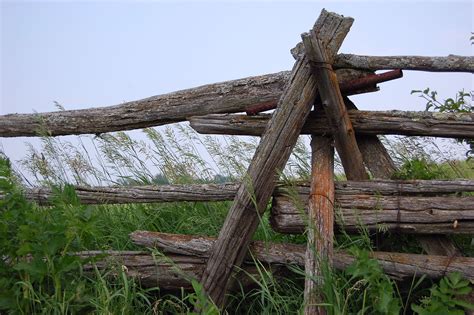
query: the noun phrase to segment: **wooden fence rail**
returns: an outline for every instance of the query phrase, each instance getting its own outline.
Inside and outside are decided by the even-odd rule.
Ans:
[[[459,197],[460,192],[474,192],[474,180],[416,180],[410,181],[374,180],[372,181],[344,181],[335,183],[336,202],[338,217],[337,222],[339,228],[343,227],[347,232],[357,232],[363,223],[370,230],[383,230],[395,232],[432,234],[430,233],[463,234],[474,233],[474,196]],[[75,186],[76,192],[82,204],[115,204],[195,201],[218,201],[233,200],[238,189],[239,183],[226,183],[224,184],[163,185],[106,187],[97,187]],[[274,192],[271,221],[274,230],[283,233],[302,233],[307,225],[304,209],[309,193],[309,183],[301,183],[295,186],[278,185]],[[24,191],[27,198],[41,205],[48,205],[55,192],[50,188],[35,188]]]
[[[344,181],[335,183],[337,226],[349,232],[358,232],[363,225],[370,231],[386,231],[417,234],[474,234],[474,197],[468,196],[460,197],[461,192],[474,192],[474,180],[415,180],[409,181],[375,180],[373,181]],[[224,184],[162,185],[118,187],[95,187],[75,186],[76,192],[82,204],[114,204],[192,201],[218,201],[233,200],[240,184],[234,183]],[[271,223],[274,230],[281,233],[302,233],[307,225],[306,206],[309,194],[309,183],[302,183],[296,186],[286,186],[278,185],[273,194],[273,202],[271,216]],[[36,188],[25,191],[27,198],[42,205],[47,205],[55,193],[49,188]]]
[[[198,116],[215,113],[228,113],[243,112],[248,108],[254,105],[271,101],[276,102],[281,96],[284,87],[290,76],[290,71],[281,72],[216,83],[147,98],[140,100],[128,102],[114,106],[29,114],[10,114],[0,116],[0,137],[10,137],[48,135],[53,136],[87,134],[93,134],[150,127],[185,121],[187,117]],[[341,69],[338,73],[338,81],[342,83],[358,78],[366,74],[366,71],[347,70]]]
[[[394,69],[415,70],[433,72],[464,72],[473,73],[474,69],[474,57],[467,57],[455,55],[449,55],[445,57],[404,56],[367,56],[351,54],[339,54],[336,58],[334,65],[335,68],[355,68],[371,70],[383,70]]]
[[[350,232],[357,232],[362,227],[375,231],[381,230],[404,233],[427,234],[472,234],[474,230],[474,196],[459,196],[462,190],[461,185],[455,185],[461,190],[453,189],[450,196],[448,181],[417,181],[407,185],[400,181],[378,180],[379,181],[357,182],[336,190],[336,220],[339,227]],[[305,186],[299,186],[291,191],[283,187],[275,190],[271,213],[271,223],[274,230],[283,233],[303,233],[307,225],[307,205],[309,194],[309,188]],[[370,183],[375,183],[373,187]],[[344,182],[338,183],[344,185]]]
[[[168,185],[120,186],[74,186],[75,191],[82,204],[115,204],[138,203],[173,202],[186,201],[219,201],[232,200],[235,196],[240,183],[224,183],[222,184],[202,184]],[[457,194],[465,192],[474,192],[474,180],[373,180],[369,181],[345,181],[335,182],[336,199],[348,195],[361,195],[368,194],[380,196],[397,196],[418,195],[429,196],[434,195]],[[46,187],[28,189],[24,191],[27,198],[41,205],[49,205],[54,193],[53,189]],[[288,187],[282,183],[278,183],[274,192],[274,196],[284,196],[290,194],[299,194],[304,195],[309,193],[309,182],[300,182]],[[4,197],[0,193],[0,198]]]
[[[264,132],[255,154],[245,174],[244,179],[229,210],[218,237],[210,255],[202,279],[202,286],[209,296],[219,307],[223,307],[225,303],[226,289],[230,284],[230,277],[234,268],[241,265],[248,246],[259,224],[259,217],[265,212],[279,174],[284,168],[297,141],[303,125],[309,114],[318,94],[317,81],[311,72],[307,57],[297,58],[290,77],[278,102],[277,108]],[[329,62],[332,62],[351,26],[354,19],[329,12],[323,9],[312,29],[323,39]]]
[[[346,195],[336,197],[335,210],[336,215],[335,219],[338,227],[348,232],[359,232],[362,227],[372,231],[388,231],[396,233],[421,234],[474,234],[474,197],[448,197],[390,196],[360,195]],[[271,225],[274,230],[281,233],[303,233],[308,225],[307,206],[303,199],[309,196],[304,194],[298,204],[293,198],[282,196],[274,198],[271,213]]]
[[[467,279],[474,279],[474,268],[470,268],[474,263],[474,258],[462,257],[450,257],[399,253],[375,252],[371,256],[378,260],[385,272],[396,279],[400,279],[420,274],[425,274],[431,278],[437,278],[454,271],[460,271]],[[215,243],[215,238],[198,236],[170,234],[145,231],[135,231],[130,236],[132,241],[136,244],[152,248],[156,248],[166,255],[172,254],[186,256],[195,259],[206,259]],[[303,268],[306,246],[302,245],[282,243],[274,243],[254,241],[249,247],[250,251],[255,259],[265,263],[279,264],[283,265],[294,264]],[[354,258],[345,251],[336,251],[334,255],[334,267],[342,270],[353,262]],[[245,261],[250,262],[254,259],[247,254]]]
[[[455,138],[474,138],[474,114],[468,113],[442,113],[422,111],[418,112],[402,111],[373,111],[349,110],[348,113],[356,133],[362,135],[386,135],[390,134],[412,136],[421,136]],[[214,114],[212,115],[189,117],[191,127],[201,134],[213,134],[261,136],[272,114],[261,114],[257,116],[251,116],[235,114]],[[307,134],[319,135],[332,134],[329,125],[325,116],[318,113],[312,112],[303,127],[302,133]]]
[[[148,250],[146,251],[90,251],[77,253],[80,257],[87,258],[97,257],[99,259],[95,265],[100,270],[109,271],[111,267],[115,265],[125,271],[127,275],[139,280],[140,284],[144,287],[158,287],[162,290],[177,291],[183,290],[193,291],[190,279],[200,279],[204,269],[207,257],[203,255],[199,256],[190,254],[186,255],[166,253],[166,256],[154,255]],[[423,274],[430,278],[439,278],[450,272],[458,271],[468,279],[474,279],[473,268],[468,267],[474,265],[474,258],[462,257],[452,257],[382,252],[372,252],[372,257],[378,261],[386,274],[397,280],[406,279]],[[266,243],[259,246],[257,241],[252,247],[252,254],[260,261],[275,275],[283,275],[288,276],[290,272],[288,266],[293,264],[303,269],[305,249],[304,245],[286,244],[272,244]],[[248,288],[256,284],[247,275],[251,275],[258,280],[259,272],[250,260],[246,260],[242,266],[243,272],[237,272],[233,277],[239,281],[243,288]],[[334,268],[342,270],[348,266],[354,261],[354,257],[343,251],[336,251],[334,257]],[[94,265],[85,265],[84,272],[94,272]],[[238,284],[229,290],[240,290]]]
[[[284,71],[275,73],[216,83],[124,103],[113,106],[30,114],[10,114],[0,116],[0,137],[11,137],[48,135],[53,136],[66,135],[93,134],[150,127],[184,121],[189,117],[220,113],[231,113],[242,112],[253,105],[268,102],[276,102],[280,97],[284,86],[288,80],[291,71]],[[336,60],[334,68],[345,68],[336,71],[339,83],[347,82],[367,74],[366,69],[351,70],[346,68],[363,68],[373,70],[397,68],[411,70],[459,72],[465,72],[474,73],[474,57],[466,56],[431,57],[411,56],[376,57],[340,54]]]

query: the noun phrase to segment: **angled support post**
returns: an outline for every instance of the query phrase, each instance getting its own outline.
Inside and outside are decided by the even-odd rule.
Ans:
[[[310,33],[306,33],[302,35],[305,51],[311,65],[312,70],[318,80],[318,86],[323,108],[328,118],[335,140],[336,148],[338,152],[348,180],[360,180],[369,179],[363,163],[362,155],[357,144],[353,127],[348,115],[338,83],[336,75],[332,68],[333,57],[328,56],[322,40],[312,29]]]
[[[309,59],[314,73],[318,78],[318,85],[323,107],[333,130],[337,149],[339,154],[348,179],[357,180],[369,179],[363,163],[363,158],[356,141],[355,134],[350,120],[348,116],[346,107],[338,85],[336,76],[332,68],[333,59],[328,57],[321,40],[314,31],[309,31],[311,33],[302,35],[303,43],[307,58]],[[365,157],[369,163],[368,168],[372,168],[377,177],[381,177],[395,171],[394,166],[385,149],[381,143],[374,138],[369,138],[361,141],[365,148]],[[460,255],[459,250],[455,246],[452,241],[442,235],[434,237],[420,237],[419,240],[425,251],[430,254],[443,255]],[[377,163],[374,154],[380,153],[381,158]]]
[[[378,135],[356,135],[357,143],[362,155],[365,165],[370,172],[373,178],[390,179],[392,175],[396,171],[396,167],[386,148],[377,136]],[[357,106],[346,96],[343,97],[346,109],[351,110],[358,110]]]
[[[383,144],[376,135],[366,135],[364,136],[356,136],[358,144],[362,154],[366,166],[369,170],[374,178],[386,179],[390,179],[397,169],[394,163]],[[462,254],[453,241],[444,235],[418,235],[417,239],[424,251],[430,255],[457,256],[462,256]],[[344,101],[347,108],[351,110],[357,110],[356,106],[348,97],[344,97]]]
[[[289,157],[317,95],[317,83],[312,73],[306,57],[303,56],[296,61],[275,112],[265,131],[244,179],[239,189],[211,253],[201,280],[205,291],[217,306],[223,307],[229,280],[235,266],[240,266],[244,258],[253,235],[259,223],[261,215],[266,209],[279,174],[283,169]],[[325,48],[333,58],[352,25],[353,19],[323,10],[313,28],[316,34],[325,40]]]

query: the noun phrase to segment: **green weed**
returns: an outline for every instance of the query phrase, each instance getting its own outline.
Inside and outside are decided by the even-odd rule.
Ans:
[[[464,309],[469,310],[474,310],[474,304],[462,299],[462,297],[468,295],[472,290],[469,280],[462,279],[461,273],[455,272],[455,273],[451,273],[441,279],[438,285],[434,285],[430,290],[430,296],[423,298],[420,305],[412,304],[411,308],[416,314],[425,315],[439,314],[460,315],[465,314]]]
[[[28,158],[20,164],[39,184],[56,186],[56,194],[51,207],[40,207],[27,201],[22,195],[19,181],[12,172],[8,162],[3,159],[1,164],[0,191],[6,197],[0,201],[0,248],[3,256],[0,262],[0,309],[5,312],[26,314],[33,313],[60,314],[71,313],[114,314],[184,314],[199,309],[210,314],[216,314],[215,306],[206,298],[199,284],[192,281],[194,292],[181,292],[181,296],[160,292],[159,288],[143,289],[118,266],[95,270],[93,274],[83,274],[82,265],[95,261],[85,261],[68,254],[75,251],[98,249],[130,250],[139,248],[130,242],[128,234],[136,230],[151,230],[165,232],[217,236],[231,203],[227,202],[192,202],[85,206],[80,204],[70,184],[93,185],[119,185],[203,183],[241,180],[251,160],[258,142],[253,138],[199,136],[191,129],[181,124],[176,128],[144,129],[147,141],[134,140],[126,133],[101,134],[96,137],[78,137],[79,146],[58,138],[44,137],[40,150],[31,146]],[[401,297],[397,285],[383,274],[377,262],[367,255],[373,247],[373,236],[362,228],[360,235],[337,234],[335,241],[336,247],[348,249],[357,259],[346,271],[325,270],[323,291],[325,299],[324,304],[330,314],[391,314],[407,310],[407,306],[419,296],[417,291],[421,282],[413,279],[407,294]],[[283,277],[274,274],[268,265],[255,261],[256,275],[250,276],[254,285],[252,290],[242,290],[229,296],[228,313],[269,314],[284,314],[301,313],[304,307],[303,294],[304,271],[293,266]],[[417,139],[386,140],[401,169],[398,178],[439,178],[474,177],[472,161],[436,160]],[[310,156],[305,137],[301,137],[287,166],[281,175],[288,182],[309,179]],[[254,238],[262,241],[305,243],[306,235],[281,235],[270,229],[268,211],[260,218],[260,223]],[[397,236],[397,246],[403,250],[418,251],[409,239],[402,242]],[[465,237],[461,240],[470,246],[471,238]],[[337,178],[344,179],[344,174],[338,172]],[[431,306],[421,303],[423,309]]]

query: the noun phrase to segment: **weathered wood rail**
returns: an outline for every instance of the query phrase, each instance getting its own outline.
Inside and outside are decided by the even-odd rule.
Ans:
[[[407,233],[424,234],[440,233],[453,234],[474,234],[474,197],[469,196],[459,197],[461,193],[474,192],[474,180],[416,180],[406,181],[384,180],[374,180],[372,181],[344,181],[335,183],[336,209],[338,214],[337,225],[349,232],[356,232],[364,225],[370,230],[382,230]],[[74,186],[81,204],[115,204],[195,201],[220,201],[233,200],[239,187],[238,183],[220,184],[166,185],[98,187]],[[302,233],[307,225],[307,216],[304,215],[309,194],[309,183],[301,183],[295,186],[286,186],[278,185],[274,192],[271,221],[274,230],[283,233]],[[36,188],[24,191],[27,198],[41,205],[48,205],[54,194],[52,188]]]
[[[474,279],[474,268],[470,267],[474,265],[474,258],[462,257],[451,257],[399,253],[379,252],[373,252],[371,256],[378,260],[385,272],[396,279],[409,278],[415,275],[424,274],[431,278],[438,278],[450,272],[459,271],[468,279]],[[185,257],[189,258],[188,263],[201,259],[201,263],[207,258],[215,242],[215,238],[189,235],[179,235],[145,231],[137,231],[129,235],[135,244],[158,249],[168,257],[169,254],[182,255],[183,259],[178,260],[177,264],[184,262]],[[255,241],[248,247],[254,258],[264,263],[283,265],[294,264],[304,268],[306,246],[302,245],[283,243],[273,243]],[[334,268],[343,269],[353,262],[355,258],[343,251],[335,251],[334,256]],[[149,254],[147,259],[150,265],[154,264],[153,258]],[[247,254],[245,259],[246,263],[254,260]],[[92,255],[98,255],[95,251]],[[187,267],[181,270],[187,271]],[[160,276],[155,273],[155,277]]]
[[[474,197],[443,197],[395,196],[357,195],[336,196],[335,210],[336,214],[336,222],[338,227],[348,232],[358,232],[362,228],[366,228],[371,231],[387,231],[412,234],[472,234],[474,230]],[[290,197],[280,196],[273,199],[271,218],[271,225],[274,230],[281,233],[303,233],[308,225],[307,206],[305,200],[309,195],[304,195],[297,201]]]
[[[176,185],[111,186],[74,186],[75,191],[81,203],[86,204],[116,204],[170,202],[191,201],[224,201],[234,199],[240,183],[224,183],[222,184],[198,184]],[[420,195],[427,196],[434,195],[457,194],[465,192],[474,192],[474,180],[373,180],[369,181],[345,181],[335,182],[336,196],[372,194],[384,196],[413,195]],[[53,189],[48,187],[26,189],[24,193],[29,200],[34,201],[41,205],[49,205],[51,199],[54,195]],[[309,194],[309,182],[300,182],[290,186],[286,186],[282,183],[277,183],[274,193],[275,197],[293,193],[300,194]],[[0,198],[4,197],[0,193]]]
[[[470,181],[461,181],[453,186],[446,181],[405,181],[375,180],[377,181],[339,182],[336,186],[336,221],[339,227],[350,232],[356,232],[362,227],[375,231],[386,231],[421,234],[437,234],[441,233],[472,234],[474,226],[474,196],[459,196],[463,191],[467,192]],[[309,194],[309,189],[305,184],[291,188],[281,187],[275,191],[272,205],[271,222],[273,229],[282,233],[303,233],[307,224],[307,202]],[[464,184],[468,184],[463,189]]]
[[[289,80],[278,102],[278,106],[263,135],[234,200],[208,260],[202,279],[203,288],[214,302],[221,307],[225,305],[225,294],[233,269],[241,264],[251,239],[259,224],[259,218],[265,211],[276,183],[277,178],[287,162],[292,150],[296,143],[303,125],[309,114],[317,96],[317,80],[311,73],[307,58],[304,56],[296,60]],[[332,62],[354,20],[323,9],[313,28],[314,32],[324,40],[324,47],[327,51],[328,59]]]
[[[115,265],[125,271],[128,276],[138,279],[142,287],[158,287],[162,290],[177,291],[183,290],[193,291],[190,279],[200,279],[204,269],[207,257],[203,255],[199,256],[190,254],[184,255],[169,253],[164,256],[156,256],[148,251],[91,251],[78,253],[82,258],[102,257],[95,263],[99,270],[109,271],[111,267]],[[377,260],[386,274],[397,280],[406,279],[422,274],[430,278],[439,278],[450,272],[458,271],[468,279],[474,279],[473,268],[468,268],[474,264],[474,259],[467,257],[452,257],[382,252],[375,252],[370,255]],[[291,271],[285,266],[296,265],[303,268],[304,264],[305,247],[301,245],[287,244],[270,244],[266,243],[261,246],[252,248],[252,254],[276,275],[288,276]],[[249,274],[258,279],[259,273],[250,260],[246,260],[242,266],[243,272],[238,272],[232,276],[241,283],[243,288],[248,288],[255,285],[254,281],[248,278]],[[354,261],[354,257],[343,251],[336,251],[333,260],[334,268],[343,270]],[[94,265],[85,265],[84,272],[94,272]],[[237,290],[241,288],[237,285],[229,290]]]
[[[396,111],[373,111],[349,110],[348,113],[356,133],[362,135],[385,135],[392,134],[396,135],[459,138],[474,138],[474,114],[468,113],[452,113]],[[188,119],[192,128],[203,134],[215,134],[261,136],[272,114],[260,114],[256,116],[251,116],[235,114],[213,114],[211,115],[191,117]],[[332,133],[326,117],[318,113],[312,112],[303,127],[302,134],[324,135]]]
[[[280,97],[284,87],[290,77],[290,70],[281,72],[216,83],[124,103],[113,106],[30,114],[10,114],[0,116],[0,137],[38,136],[43,135],[57,136],[62,135],[96,134],[101,133],[150,127],[184,121],[189,117],[207,114],[244,112],[250,106],[271,101],[276,102]],[[408,58],[393,57],[387,58],[350,55],[341,55],[336,61],[334,67],[339,68],[367,68],[373,70],[397,68],[411,70],[419,70],[434,69],[438,71],[474,72],[474,57],[468,57],[456,56],[458,67],[443,65],[444,61],[454,57],[410,57],[414,59],[425,60],[424,67],[417,63],[412,64],[402,61]],[[347,81],[360,77],[366,72],[349,71],[341,69],[336,71],[339,82]],[[437,66],[432,68],[426,66],[430,63]]]
[[[112,106],[75,110],[70,110],[29,114],[9,114],[0,116],[0,137],[38,136],[45,135],[55,136],[66,135],[93,134],[158,126],[183,121],[189,117],[215,113],[230,113],[243,112],[251,106],[267,102],[277,102],[281,96],[285,85],[290,78],[291,71],[283,71],[281,72],[216,83],[156,96]],[[361,77],[368,72],[348,69],[341,69],[337,71],[339,83],[343,83]]]
[[[360,150],[357,143],[355,133],[348,115],[346,106],[337,81],[337,77],[331,65],[333,59],[326,50],[324,46],[324,39],[312,29],[309,33],[302,34],[303,43],[311,70],[317,80],[317,84],[321,101],[321,106],[326,115],[334,140],[335,146],[340,157],[347,179],[352,180],[360,180],[369,179],[369,176],[365,168]]]
[[[402,56],[368,56],[349,54],[339,54],[336,59],[334,64],[335,68],[355,68],[371,70],[381,70],[394,69],[415,70],[433,72],[463,72],[474,73],[474,57],[467,57],[455,55],[449,55],[445,57]]]
[[[308,224],[306,229],[308,233],[305,261],[305,285],[304,296],[305,306],[304,315],[321,314],[326,314],[325,307],[320,305],[324,300],[323,290],[324,280],[323,274],[324,264],[331,268],[333,263],[334,219],[334,152],[333,143],[337,150],[347,178],[351,180],[366,180],[370,178],[366,170],[362,154],[359,148],[351,121],[332,66],[331,52],[326,50],[325,39],[312,28],[308,33],[301,34],[302,41],[313,75],[317,78],[319,94],[322,108],[325,113],[332,132],[330,138],[312,135],[311,146],[312,155],[311,172],[311,187],[308,202]]]
[[[312,136],[311,143],[311,173],[310,194],[308,200],[308,224],[306,228],[307,236],[307,243],[305,257],[305,279],[304,298],[306,302],[305,314],[309,313],[320,312],[322,307],[318,305],[321,298],[321,289],[324,284],[324,275],[323,271],[325,265],[332,269],[334,253],[334,201],[335,197],[334,170],[334,152],[333,139],[330,137],[316,136]]]
[[[239,185],[238,183],[227,183],[225,184],[200,184],[178,185],[154,185],[132,186],[118,186],[114,187],[100,186],[74,186],[75,191],[82,204],[116,204],[139,203],[171,202],[188,201],[220,201],[231,200],[234,198]],[[25,190],[25,194],[28,199],[36,202],[41,205],[49,205],[51,199],[54,195],[53,189],[46,187]]]

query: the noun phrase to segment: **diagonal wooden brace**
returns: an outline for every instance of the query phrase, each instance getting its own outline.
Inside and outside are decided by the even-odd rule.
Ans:
[[[336,148],[338,152],[347,177],[349,180],[358,180],[369,179],[363,163],[362,155],[358,147],[353,127],[348,115],[341,92],[340,91],[336,75],[332,68],[332,59],[327,53],[323,42],[313,30],[308,33],[302,34],[303,44],[313,72],[317,78],[319,91],[321,97],[322,105],[327,116],[335,139]]]
[[[376,135],[369,135],[364,136],[357,136],[357,141],[363,155],[364,163],[371,173],[373,177],[377,178],[388,179],[392,176],[397,169],[394,163],[383,144]],[[427,254],[432,255],[458,256],[462,256],[462,254],[453,241],[446,237],[446,235],[418,235],[417,239],[423,249]],[[355,105],[348,97],[344,97],[344,101],[347,109],[358,110]]]
[[[283,169],[289,157],[317,95],[317,83],[311,72],[307,59],[303,56],[296,61],[275,112],[266,129],[245,177],[237,193],[208,261],[201,281],[205,291],[218,307],[223,307],[229,280],[235,266],[240,266],[246,253],[252,237],[259,223],[261,215],[266,209],[279,174]],[[316,34],[325,40],[326,44],[325,48],[331,56],[334,56],[341,45],[353,22],[353,19],[323,10],[313,28]]]

